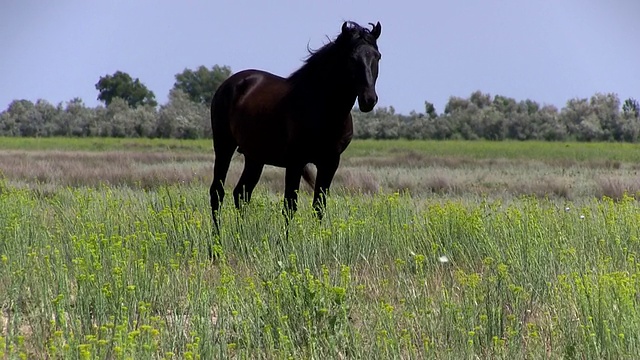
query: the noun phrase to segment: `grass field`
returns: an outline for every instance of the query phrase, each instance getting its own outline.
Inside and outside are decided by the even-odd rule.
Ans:
[[[227,200],[222,210],[222,234],[212,237],[207,191],[212,159],[209,142],[94,139],[0,139],[0,254],[0,358],[155,358],[173,359],[248,358],[423,358],[449,359],[504,358],[633,359],[640,351],[640,262],[640,210],[637,203],[639,146],[624,144],[444,142],[354,142],[345,155],[323,223],[314,220],[307,191],[301,194],[300,210],[286,232],[281,214],[281,169],[267,170],[251,204],[238,213]],[[240,157],[231,169],[229,191],[242,166]],[[220,257],[212,263],[206,253],[210,242]]]
[[[547,196],[575,201],[589,198],[607,196],[618,199],[626,192],[634,194],[640,191],[640,161],[640,145],[616,143],[584,143],[424,141],[355,141],[345,153],[334,183],[335,192],[342,193],[410,192],[414,196],[477,197],[508,198],[522,195]],[[56,138],[26,139],[4,138],[0,140],[0,170],[11,184],[20,185],[39,183],[44,190],[67,186],[97,186],[101,184],[147,189],[179,183],[206,185],[211,182],[213,157],[210,140],[189,141],[150,139],[74,139]],[[271,192],[282,192],[284,187],[284,173],[282,169],[267,166],[258,187]],[[242,171],[243,158],[239,154],[232,163],[227,183],[232,187]]]

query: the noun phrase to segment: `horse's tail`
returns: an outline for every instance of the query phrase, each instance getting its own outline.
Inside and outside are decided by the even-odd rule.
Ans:
[[[312,190],[315,190],[315,187],[316,175],[311,164],[306,164],[303,169],[303,174],[302,176],[305,182],[310,186]]]
[[[215,156],[213,170],[213,180],[210,189],[210,197],[213,221],[215,230],[218,231],[218,221],[217,214],[224,197],[224,184],[231,161],[237,145],[232,135],[229,116],[229,112],[233,99],[233,89],[225,80],[215,93],[211,102],[211,126],[213,142],[213,148]]]
[[[210,105],[211,123],[211,128],[212,128],[214,143],[220,136],[228,137],[231,133],[228,115],[233,96],[233,89],[227,82],[223,82],[214,94]]]

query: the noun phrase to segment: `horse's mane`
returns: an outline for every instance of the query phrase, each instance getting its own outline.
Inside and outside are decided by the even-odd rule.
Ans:
[[[324,72],[319,70],[331,64],[337,59],[339,59],[341,54],[353,48],[356,44],[358,40],[362,40],[377,48],[376,40],[369,30],[352,21],[348,21],[348,31],[343,31],[333,40],[324,45],[318,49],[314,50],[308,48],[309,55],[305,60],[303,65],[288,77],[288,82],[297,83],[305,79],[318,75],[322,76]]]

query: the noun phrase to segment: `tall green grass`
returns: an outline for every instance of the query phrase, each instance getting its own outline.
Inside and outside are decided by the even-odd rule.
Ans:
[[[76,151],[161,151],[194,152],[200,153],[212,151],[212,145],[211,140],[191,140],[169,139],[127,138],[82,138],[60,137],[36,138],[6,137],[0,137],[0,150],[41,150]]]
[[[285,230],[280,197],[263,192],[255,194],[253,202],[238,213],[227,201],[222,210],[222,234],[213,237],[206,189],[202,186],[163,186],[151,191],[122,188],[61,188],[47,193],[0,185],[0,304],[2,308],[0,358],[138,358],[441,358],[634,358],[640,350],[640,313],[638,309],[640,212],[634,199],[587,201],[578,206],[525,197],[507,204],[485,201],[416,200],[402,194],[380,194],[369,196],[332,196],[323,223],[314,220],[308,197],[303,194],[299,213]],[[207,254],[210,243],[218,256],[212,263]]]
[[[640,144],[624,143],[607,143],[516,141],[453,141],[363,140],[354,140],[345,152],[345,157],[382,156],[396,153],[415,152],[436,157],[456,157],[476,159],[508,159],[586,161],[615,161],[636,163],[640,156]],[[57,150],[80,151],[171,151],[197,153],[212,153],[212,144],[210,139],[190,140],[164,139],[73,138],[27,138],[1,137],[0,142],[0,150]]]
[[[568,142],[520,141],[465,141],[461,140],[433,141],[418,141],[396,140],[385,141],[367,140],[359,140],[352,143],[346,152],[351,156],[366,156],[387,154],[391,152],[401,152],[412,151],[433,156],[448,157],[457,157],[477,159],[518,159],[547,161],[552,160],[567,160],[580,162],[585,161],[606,161],[636,162],[640,155],[640,144],[626,143],[602,143]]]

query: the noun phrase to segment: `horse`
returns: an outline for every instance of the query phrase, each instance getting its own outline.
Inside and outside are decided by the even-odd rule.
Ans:
[[[253,190],[258,182],[265,164],[285,168],[284,213],[287,219],[297,211],[297,199],[301,176],[314,190],[313,205],[317,218],[321,220],[326,206],[326,196],[339,165],[341,155],[353,138],[353,126],[351,112],[357,98],[360,111],[371,112],[379,99],[375,88],[381,56],[377,43],[382,30],[379,22],[369,29],[351,21],[342,23],[341,32],[334,39],[315,51],[308,49],[309,54],[301,67],[286,78],[262,70],[250,69],[237,72],[225,80],[216,91],[211,102],[211,125],[213,138],[214,160],[213,179],[210,189],[210,199],[214,228],[219,231],[218,212],[225,195],[224,184],[232,157],[236,150],[245,157],[244,169],[233,191],[235,207],[239,209],[243,203],[249,203]],[[310,164],[315,164],[317,171],[315,179]]]

